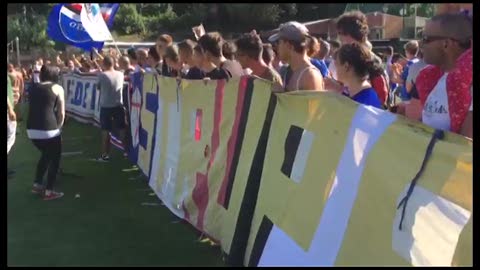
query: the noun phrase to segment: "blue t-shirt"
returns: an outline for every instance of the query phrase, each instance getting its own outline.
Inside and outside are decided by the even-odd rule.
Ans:
[[[366,88],[357,93],[356,95],[350,98],[360,103],[368,106],[372,106],[377,108],[382,109],[382,105],[375,90],[372,88]]]
[[[328,76],[328,68],[324,61],[325,60],[320,60],[313,58],[310,59],[311,64],[315,66],[321,73],[324,78]]]
[[[411,95],[406,91],[406,81],[408,76],[409,68],[411,65],[419,61],[417,60],[419,59],[415,58],[410,60],[409,60],[403,70],[402,75],[401,73],[401,78],[403,82],[403,86],[401,87],[401,91],[400,96],[403,101],[407,101],[411,99]]]

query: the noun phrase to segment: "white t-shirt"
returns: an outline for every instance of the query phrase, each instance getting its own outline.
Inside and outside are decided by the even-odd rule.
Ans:
[[[35,65],[33,71],[33,79],[34,83],[40,83],[40,74],[41,66],[39,65]]]
[[[332,60],[330,63],[329,68],[328,68],[331,75],[333,79],[337,80],[337,75],[336,71],[335,62]]]
[[[408,75],[406,81],[406,82],[415,83],[418,76],[418,75],[423,68],[427,66],[427,65],[422,59],[418,61],[410,66],[408,71]]]
[[[389,56],[387,59],[386,66],[388,71],[389,70],[390,70],[392,64],[392,60],[393,56]]]
[[[446,88],[446,79],[449,73],[445,73],[439,80],[434,88],[427,98],[422,113],[422,122],[425,124],[437,129],[450,130],[451,125],[451,121],[449,112],[448,99]],[[471,104],[469,108],[469,111],[473,112],[473,84],[470,90],[471,98]]]
[[[450,130],[451,125],[451,121],[449,113],[448,98],[446,88],[446,79],[449,73],[445,73],[439,80],[427,98],[422,112],[422,122],[436,129],[446,130]]]

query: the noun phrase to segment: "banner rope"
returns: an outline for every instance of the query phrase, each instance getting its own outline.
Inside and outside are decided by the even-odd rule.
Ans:
[[[399,230],[402,230],[402,226],[408,201],[412,194],[415,186],[417,184],[418,180],[423,173],[424,170],[429,159],[430,159],[433,148],[438,140],[442,140],[444,137],[444,131],[442,130],[438,130],[437,128],[433,134],[428,146],[421,166],[415,177],[414,177],[404,198],[402,199],[397,207],[397,210],[403,205],[402,213],[399,225]]]

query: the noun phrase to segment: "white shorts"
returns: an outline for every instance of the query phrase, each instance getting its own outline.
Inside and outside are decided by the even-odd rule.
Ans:
[[[16,136],[16,132],[17,122],[15,121],[10,121],[8,117],[8,112],[7,115],[7,155],[14,144]]]

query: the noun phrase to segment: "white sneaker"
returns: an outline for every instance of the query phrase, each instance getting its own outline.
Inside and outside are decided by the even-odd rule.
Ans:
[[[109,162],[110,160],[110,159],[109,155],[101,155],[100,157],[96,159],[96,161],[103,162]]]

